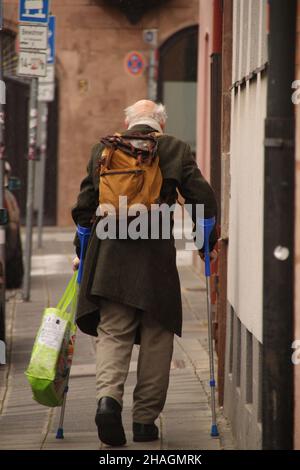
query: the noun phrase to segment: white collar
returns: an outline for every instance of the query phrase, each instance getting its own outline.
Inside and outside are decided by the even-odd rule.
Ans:
[[[149,118],[143,117],[145,118],[139,118],[131,122],[130,127],[129,125],[128,130],[137,125],[145,125],[149,126],[154,129],[160,133],[163,133],[163,131],[160,125],[155,119]]]

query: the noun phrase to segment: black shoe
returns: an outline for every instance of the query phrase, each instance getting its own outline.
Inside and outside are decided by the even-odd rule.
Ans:
[[[158,428],[154,423],[152,424],[147,424],[135,423],[134,421],[133,426],[133,440],[136,442],[144,442],[157,440],[159,437],[159,433]]]
[[[98,430],[98,435],[100,440],[104,443],[111,446],[121,446],[126,443],[126,439],[123,426],[122,421],[121,413],[122,409],[120,405],[117,401],[110,397],[104,397],[99,400],[98,407],[96,415],[95,420]]]

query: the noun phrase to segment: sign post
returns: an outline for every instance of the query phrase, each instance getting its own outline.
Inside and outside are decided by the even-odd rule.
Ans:
[[[153,101],[157,101],[157,55],[158,33],[158,29],[149,29],[144,31],[143,36],[144,36],[144,40],[150,47],[149,55],[148,78],[148,99]]]
[[[39,135],[40,141],[40,160],[41,170],[40,174],[41,184],[41,192],[38,209],[38,248],[42,248],[43,223],[44,217],[44,206],[45,184],[46,169],[47,149],[47,137],[48,115],[48,102],[54,101],[55,95],[55,41],[56,19],[53,15],[49,17],[48,34],[48,45],[47,68],[47,76],[39,79],[39,90],[38,99],[41,112]]]
[[[28,301],[30,298],[31,264],[32,248],[33,215],[34,193],[35,173],[36,151],[37,129],[37,115],[38,117],[37,104],[38,82],[37,78],[32,78],[31,83],[30,94],[29,117],[28,146],[28,164],[27,187],[26,223],[26,233],[25,256],[24,294],[24,300]]]
[[[38,227],[38,248],[42,248],[42,243],[44,212],[45,188],[46,165],[47,153],[47,136],[48,114],[48,103],[44,101],[39,103],[39,111],[40,115],[39,124],[39,138],[40,160],[40,164],[41,166],[40,171],[41,191],[39,200],[38,205],[38,217],[37,221]]]
[[[37,139],[38,105],[38,77],[45,77],[47,73],[48,22],[49,16],[49,0],[19,0],[20,44],[20,48],[18,70],[18,74],[24,76],[31,77],[29,113],[28,146],[28,165],[27,188],[26,221],[25,265],[24,284],[24,288],[23,297],[27,302],[30,298],[32,244],[34,195],[35,179],[35,165],[37,158]]]

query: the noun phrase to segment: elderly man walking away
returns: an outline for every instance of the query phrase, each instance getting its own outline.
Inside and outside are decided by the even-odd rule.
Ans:
[[[151,238],[125,239],[118,237],[98,239],[97,223],[107,215],[98,216],[99,196],[99,183],[104,155],[106,156],[105,170],[117,147],[114,138],[109,137],[93,147],[87,170],[88,174],[82,182],[77,202],[72,211],[73,220],[77,226],[92,228],[86,255],[79,297],[76,321],[81,331],[97,337],[96,362],[96,381],[98,406],[95,419],[100,440],[108,445],[120,446],[126,443],[121,414],[124,386],[128,373],[132,350],[135,343],[140,343],[137,373],[137,381],[133,395],[133,441],[145,442],[158,439],[159,433],[155,421],[163,409],[166,400],[173,349],[174,334],[181,336],[182,324],[182,310],[180,284],[176,263],[176,253],[173,235],[156,239]],[[192,208],[193,221],[196,225],[196,204],[204,204],[204,218],[216,217],[217,209],[214,192],[201,174],[189,146],[176,138],[163,133],[167,117],[165,106],[143,99],[126,109],[126,131],[122,134],[136,158],[143,158],[142,149],[147,147],[147,140],[155,143],[161,175],[160,200],[170,206],[176,203],[178,192]],[[210,239],[211,251],[217,241],[215,228]],[[77,257],[80,253],[79,240],[76,236]],[[108,152],[105,142],[114,142]],[[79,258],[74,259],[74,269],[78,268]]]

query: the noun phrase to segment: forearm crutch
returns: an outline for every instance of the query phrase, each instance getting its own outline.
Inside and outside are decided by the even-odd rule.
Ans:
[[[212,419],[211,434],[212,437],[218,437],[219,435],[216,419],[216,411],[215,388],[216,386],[214,368],[214,358],[212,328],[212,316],[211,301],[210,278],[211,274],[210,257],[210,244],[209,242],[211,233],[215,225],[216,220],[214,216],[213,218],[209,219],[202,219],[199,223],[203,230],[204,234],[204,244],[205,266],[207,308],[208,330],[209,354],[210,373],[210,377],[211,403]]]
[[[83,270],[83,266],[85,254],[87,247],[91,231],[89,228],[82,227],[78,225],[77,229],[77,233],[80,243],[80,263],[78,271],[77,282],[79,286],[82,278]],[[63,430],[65,411],[66,403],[69,386],[70,368],[68,374],[65,388],[64,393],[63,401],[61,409],[59,424],[56,435],[56,439],[64,439],[64,430]]]
[[[56,439],[64,439],[64,432],[63,428],[65,412],[66,403],[68,388],[69,377],[69,373],[68,372],[67,384],[64,391],[63,403],[61,409],[59,424],[56,435]]]

